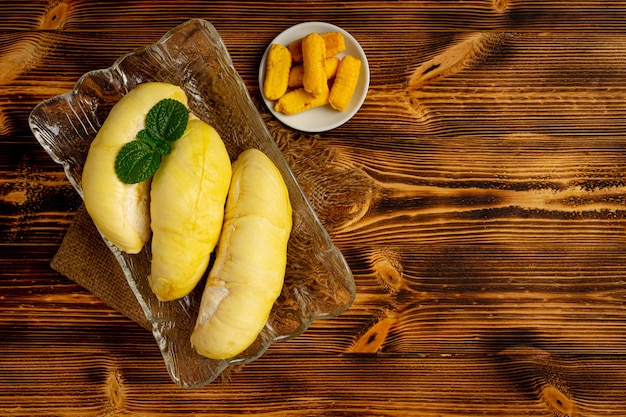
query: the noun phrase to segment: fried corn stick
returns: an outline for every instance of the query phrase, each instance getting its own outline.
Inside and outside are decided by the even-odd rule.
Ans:
[[[326,105],[328,102],[329,93],[327,89],[326,94],[315,96],[305,91],[304,88],[298,88],[287,93],[277,100],[274,109],[288,115],[299,113],[306,110]]]
[[[263,86],[263,93],[268,100],[275,100],[284,95],[287,90],[290,70],[292,61],[290,52],[285,46],[277,44],[271,44],[266,60],[265,76]]]
[[[340,62],[335,79],[330,91],[329,100],[330,106],[339,111],[344,111],[347,107],[354,93],[358,82],[361,64],[360,60],[347,54]]]
[[[304,38],[302,42],[303,60],[303,88],[309,93],[315,96],[327,94],[328,86],[327,78],[325,70],[326,48],[323,38],[318,33],[311,33]]]
[[[289,80],[288,85],[289,88],[295,88],[302,87],[303,85],[304,68],[303,65],[294,65],[291,69],[289,76]],[[335,77],[336,73],[340,60],[338,57],[333,57],[325,59],[325,70],[328,80],[329,80]]]
[[[346,50],[345,38],[341,32],[325,32],[320,35],[324,40],[326,48],[326,57],[329,58]],[[302,38],[289,44],[288,47],[292,55],[293,62],[303,62],[302,43]]]

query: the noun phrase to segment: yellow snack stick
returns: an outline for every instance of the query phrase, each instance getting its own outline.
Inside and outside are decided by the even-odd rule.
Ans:
[[[329,103],[335,110],[344,111],[347,107],[354,93],[358,82],[361,64],[360,60],[347,54],[341,61],[337,70],[337,73],[329,95]]]
[[[331,57],[345,51],[346,47],[344,36],[341,32],[328,32],[321,35],[325,41],[326,51],[326,56]]]
[[[326,47],[323,39],[318,33],[311,33],[304,38],[302,42],[303,60],[304,73],[303,76],[303,86],[306,91],[315,96],[323,95],[328,90],[328,86],[325,68],[325,55]]]
[[[346,50],[345,39],[341,32],[327,32],[320,35],[324,39],[326,48],[326,57],[329,58]],[[291,53],[293,62],[303,62],[302,43],[302,38],[294,41],[288,45],[288,48]]]
[[[299,113],[306,110],[328,104],[329,90],[327,89],[325,94],[315,96],[305,91],[303,87],[292,91],[291,91],[282,96],[276,103],[274,109],[287,115]]]
[[[303,58],[302,51],[302,39],[298,39],[298,40],[291,42],[287,47],[290,52],[292,57],[292,61],[295,62],[302,63]]]
[[[332,58],[327,58],[325,62],[325,69],[328,79],[331,79],[335,77],[337,72],[338,67],[341,60],[337,57],[330,57]]]
[[[302,87],[303,85],[304,68],[303,65],[293,65],[289,74],[288,88],[295,88]],[[340,60],[338,57],[333,57],[325,59],[325,70],[327,77],[329,80],[335,77],[335,76]]]
[[[277,44],[271,44],[266,60],[265,76],[263,86],[263,93],[268,100],[275,100],[282,96],[287,91],[289,75],[292,61],[290,52],[285,46]]]

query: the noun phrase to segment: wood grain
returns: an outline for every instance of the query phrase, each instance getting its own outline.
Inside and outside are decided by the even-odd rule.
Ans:
[[[38,0],[29,2],[3,1],[0,8],[0,328],[0,416],[199,416],[248,414],[268,416],[626,416],[626,134],[626,65],[625,2],[492,0],[403,2],[228,2],[189,1],[175,4],[153,1],[111,2]],[[348,261],[358,286],[353,307],[336,319],[317,321],[298,338],[273,345],[264,356],[202,389],[184,390],[172,383],[151,334],[48,266],[81,202],[62,172],[33,138],[26,120],[38,102],[69,90],[84,72],[110,66],[120,55],[158,40],[166,31],[192,17],[208,19],[217,27],[261,114],[317,212]],[[353,120],[330,132],[312,135],[293,131],[271,117],[260,96],[257,82],[258,64],[268,43],[286,27],[313,19],[341,25],[358,39],[370,60],[371,84],[365,104]]]

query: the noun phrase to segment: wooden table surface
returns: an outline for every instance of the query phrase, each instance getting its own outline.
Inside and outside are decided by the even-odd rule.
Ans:
[[[134,1],[38,0],[0,3],[0,416],[198,416],[248,414],[271,416],[626,416],[626,2],[502,0],[360,2],[240,2],[198,1],[180,2]],[[26,121],[32,108],[44,99],[69,91],[82,73],[110,66],[120,55],[158,40],[166,31],[191,18],[204,18],[216,26],[271,132],[283,148],[309,157],[310,171],[299,170],[309,198],[353,271],[358,291],[352,307],[336,319],[317,321],[298,338],[273,345],[265,355],[233,374],[200,389],[183,389],[171,382],[152,334],[49,266],[81,202],[62,171],[36,142]],[[302,134],[279,123],[263,105],[256,76],[260,59],[268,43],[281,31],[303,21],[325,21],[345,28],[360,42],[370,60],[371,84],[364,106],[352,120],[331,132]],[[332,170],[334,181],[315,182],[316,170]]]

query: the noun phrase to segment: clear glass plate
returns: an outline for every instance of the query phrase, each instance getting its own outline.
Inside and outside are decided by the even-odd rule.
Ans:
[[[72,91],[45,101],[36,106],[29,118],[30,127],[35,137],[54,160],[63,166],[68,179],[82,197],[81,172],[91,142],[114,104],[137,84],[150,81],[167,82],[181,86],[187,94],[191,111],[216,128],[226,145],[233,161],[243,150],[253,147],[264,151],[280,169],[288,187],[293,208],[293,228],[288,247],[288,263],[283,292],[275,304],[267,324],[255,342],[242,354],[227,360],[210,360],[196,353],[190,344],[190,336],[194,326],[204,281],[189,295],[179,301],[161,302],[151,293],[147,278],[150,271],[150,243],[137,255],[124,254],[107,242],[119,262],[132,289],[152,326],[153,333],[173,381],[185,388],[199,387],[211,382],[229,367],[245,364],[259,357],[274,342],[290,338],[302,333],[313,320],[335,316],[346,310],[354,300],[355,286],[352,274],[342,254],[333,244],[327,232],[317,217],[268,131],[233,64],[221,37],[209,22],[197,19],[188,21],[170,31],[154,44],[134,51],[120,58],[108,69],[92,71],[82,76]]]

